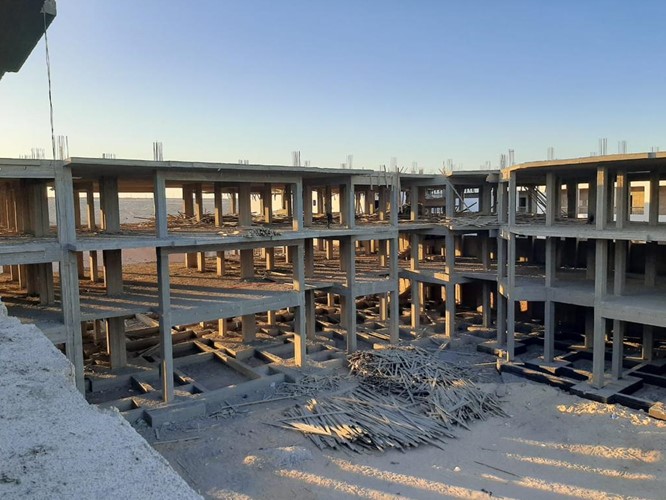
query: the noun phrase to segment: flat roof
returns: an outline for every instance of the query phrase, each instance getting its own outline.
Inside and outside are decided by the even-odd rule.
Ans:
[[[611,169],[626,168],[628,172],[643,172],[647,173],[657,169],[661,170],[666,169],[666,152],[645,152],[641,153],[619,154],[541,161],[527,162],[507,167],[501,171],[503,180],[507,180],[512,171],[528,174],[528,177],[540,178],[549,172],[555,172],[560,175],[569,175],[573,177],[584,175],[588,176],[600,166],[606,166]]]

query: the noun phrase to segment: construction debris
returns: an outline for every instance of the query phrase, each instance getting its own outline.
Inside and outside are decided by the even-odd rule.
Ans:
[[[320,448],[347,448],[353,451],[376,450],[382,451],[388,448],[404,449],[422,444],[441,445],[443,439],[456,437],[453,433],[455,425],[467,428],[470,421],[495,416],[505,416],[496,397],[483,391],[466,377],[466,371],[442,361],[429,351],[416,347],[396,347],[377,351],[355,352],[348,357],[351,371],[360,385],[343,395],[311,400],[287,411],[282,427],[299,431],[306,435]]]

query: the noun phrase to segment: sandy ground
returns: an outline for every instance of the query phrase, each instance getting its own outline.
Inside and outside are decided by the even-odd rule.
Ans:
[[[587,498],[666,498],[666,424],[622,407],[589,402],[549,387],[508,375],[499,376],[486,366],[483,387],[500,394],[510,418],[495,418],[474,423],[471,431],[460,430],[458,439],[448,441],[442,450],[432,446],[425,446],[402,453],[397,451],[360,455],[339,451],[321,451],[300,434],[271,426],[294,401],[282,401],[247,407],[248,412],[219,420],[209,418],[178,426],[166,426],[157,430],[144,428],[142,432],[192,487],[207,498],[273,499],[406,498]],[[470,362],[479,362],[470,354]]]

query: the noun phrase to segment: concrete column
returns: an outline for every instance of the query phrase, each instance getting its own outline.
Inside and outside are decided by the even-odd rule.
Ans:
[[[498,291],[496,295],[497,300],[496,301],[497,317],[496,321],[497,331],[497,342],[498,346],[506,346],[507,330],[507,302],[505,297]]]
[[[650,199],[648,211],[649,226],[657,226],[659,219],[660,191],[660,176],[659,171],[655,170],[650,173]]]
[[[293,217],[292,189],[292,185],[286,184],[284,188],[283,202],[283,206],[285,207],[287,214],[288,219]]]
[[[419,270],[419,251],[418,251],[420,244],[420,235],[417,233],[412,233],[410,236],[410,270],[415,271]]]
[[[498,220],[500,224],[504,224],[508,223],[508,211],[507,204],[508,206],[507,193],[507,182],[499,182],[497,189],[497,206]]]
[[[330,214],[330,215],[332,219],[332,189],[330,185],[326,185],[324,189],[324,211],[326,214]]]
[[[577,218],[577,183],[573,182],[568,182],[566,185],[567,207],[567,217],[571,219]],[[587,195],[589,196],[589,190]],[[589,204],[589,197],[588,201]]]
[[[104,279],[104,283],[106,288],[107,296],[119,296],[123,294],[122,258],[122,250],[104,250],[103,253]]]
[[[411,326],[415,334],[420,327],[421,303],[422,299],[421,290],[418,280],[412,279],[410,287],[411,291]],[[418,271],[419,267],[419,256],[420,236],[417,232],[410,235],[410,271]]]
[[[410,188],[410,221],[418,221],[418,209],[419,191],[419,187],[416,185],[412,185]]]
[[[89,187],[86,191],[86,197],[87,219],[87,226],[90,231],[96,231],[95,211],[94,196],[94,191],[92,187]]]
[[[399,173],[395,171],[393,180],[393,184],[385,189],[387,191],[385,197],[388,197],[390,205],[389,204],[390,216],[389,221],[392,227],[397,229],[398,225],[398,214],[400,207],[400,182]]]
[[[558,238],[548,237],[546,238],[545,255],[545,287],[553,287],[556,279],[557,265],[557,250]]]
[[[304,248],[302,243],[292,247],[293,261],[293,289],[300,294],[300,304],[295,308],[294,331],[294,357],[296,366],[303,366],[306,362],[306,356],[307,316],[308,316],[306,304],[304,252]],[[302,199],[302,192],[299,191],[294,193],[296,199]],[[314,321],[314,316],[310,314],[310,322]],[[295,208],[294,213],[300,210],[302,216],[302,209]],[[314,305],[314,297],[311,297],[313,303]],[[312,304],[311,308],[315,308]]]
[[[508,222],[510,226],[515,225],[516,223],[517,201],[517,187],[516,172],[511,170],[509,177],[508,188]]]
[[[256,340],[256,319],[255,314],[241,315],[241,326],[243,341],[245,343],[252,342]]]
[[[266,248],[265,256],[266,260],[266,270],[273,270],[275,265],[275,248],[273,247],[269,247],[271,248]]]
[[[378,194],[379,201],[379,208],[378,215],[379,221],[385,221],[388,219],[387,215],[388,209],[388,203],[389,193],[388,188],[384,186],[379,186],[379,196]]]
[[[314,277],[314,272],[315,268],[314,263],[314,243],[312,239],[306,239],[304,242],[304,251],[305,277],[310,278]]]
[[[154,210],[156,222],[156,238],[166,238],[168,235],[168,224],[166,194],[166,183],[164,173],[158,170],[154,175],[153,182]]]
[[[111,368],[115,370],[116,369],[124,367],[127,365],[127,355],[125,337],[125,331],[124,318],[115,317],[106,319],[106,329],[107,351],[110,357]]]
[[[456,329],[455,320],[456,305],[455,294],[456,285],[452,282],[446,283],[445,321],[445,335],[450,338],[454,337]]]
[[[507,244],[505,239],[498,233],[497,242],[497,266],[498,282],[506,279],[507,275]]]
[[[601,388],[604,384],[604,376],[605,370],[604,366],[605,352],[606,319],[601,316],[599,307],[595,303],[594,316],[593,362],[593,371],[591,383],[594,387]],[[595,302],[600,302],[607,295],[608,273],[608,245],[606,240],[597,239],[596,244],[595,298]],[[603,207],[600,207],[597,203],[598,215],[603,212]],[[603,178],[602,181],[600,185],[603,185]]]
[[[447,218],[452,219],[455,215],[455,191],[453,186],[450,181],[446,180],[445,191],[445,214]]]
[[[204,213],[203,202],[203,192],[201,183],[198,183],[193,186],[194,194],[194,214],[196,222],[202,222]]]
[[[551,227],[554,223],[559,212],[559,199],[558,195],[559,189],[559,184],[554,173],[549,171],[546,175],[546,225]]]
[[[585,314],[584,333],[585,336],[584,341],[584,346],[587,351],[592,348],[594,340],[594,314],[592,309],[587,309]]]
[[[308,340],[315,340],[316,334],[316,319],[314,290],[309,290],[305,292],[305,312],[306,332],[306,336]]]
[[[544,343],[543,358],[546,363],[550,363],[553,362],[554,356],[554,345],[556,325],[555,314],[555,302],[550,300],[546,300],[544,307]]]
[[[627,241],[621,240],[615,240],[614,259],[614,295],[622,295],[625,293],[626,285],[627,254]]]
[[[626,171],[621,171],[617,173],[616,188],[616,228],[624,228],[628,222],[630,213],[629,200],[629,195],[630,185],[628,181]]]
[[[595,259],[596,251],[594,240],[588,238],[586,248],[586,279],[592,280],[595,276],[596,272],[596,263]]]
[[[613,320],[612,360],[611,364],[612,370],[612,376],[615,381],[623,377],[623,358],[624,356],[623,345],[625,326],[625,322],[618,320]]]
[[[102,227],[105,232],[111,234],[120,232],[119,194],[118,189],[118,177],[104,177],[100,179],[100,206],[102,223]]]
[[[160,371],[162,386],[163,401],[168,402],[172,401],[174,397],[173,356],[171,331],[172,327],[171,305],[170,294],[170,281],[169,256],[163,248],[157,248],[157,276],[159,301],[158,308],[158,314],[160,341]]]
[[[654,327],[651,325],[643,325],[642,359],[650,362],[653,358],[654,334]]]
[[[658,242],[646,242],[645,265],[645,269],[644,280],[645,286],[652,287],[656,287],[657,270]]]
[[[81,392],[85,394],[83,350],[82,345],[79,288],[75,253],[65,249],[62,254],[59,267],[63,321],[65,328],[65,348],[67,357],[74,366],[76,387]],[[58,164],[55,168],[55,179],[56,211],[59,244],[64,247],[73,244],[76,240],[76,232],[74,224],[72,181],[71,168]]]
[[[506,360],[511,363],[515,358],[515,306],[516,302],[512,299],[510,297],[507,301],[507,326],[506,349]]]
[[[218,334],[223,337],[227,336],[228,332],[228,322],[227,318],[222,318],[218,320]]]
[[[455,235],[449,230],[447,230],[445,236],[445,272],[449,275],[449,279],[454,279],[453,275],[455,271]]]
[[[379,262],[379,266],[382,268],[387,266],[388,255],[387,248],[389,244],[388,240],[378,240],[377,242]]]
[[[80,204],[80,191],[75,189],[73,193],[74,197],[73,200],[75,223],[75,227],[78,229],[82,227],[82,222]],[[25,220],[23,216],[18,217],[21,225],[24,221]],[[23,213],[23,207],[19,210]],[[23,202],[22,198],[19,202]],[[23,227],[22,230],[26,230]]]
[[[492,325],[492,315],[490,301],[491,303],[490,288],[490,283],[486,281],[483,281],[482,286],[482,298],[481,302],[482,312],[482,323],[483,327],[488,328]]]
[[[410,287],[411,293],[411,327],[415,334],[417,333],[420,327],[421,305],[421,299],[422,299],[420,283],[412,278]]]
[[[610,209],[608,201],[610,189],[611,189],[609,172],[607,167],[597,167],[597,184],[596,207],[595,221],[597,230],[603,230],[607,223]]]
[[[240,273],[241,279],[250,279],[254,278],[254,249],[241,249],[240,252]]]
[[[516,285],[516,262],[517,258],[516,253],[516,237],[514,233],[510,233],[507,242],[507,283],[511,294],[513,294],[513,290]]]
[[[238,226],[246,228],[251,227],[252,223],[251,202],[251,185],[248,183],[240,183],[238,193],[239,197],[238,206]]]
[[[596,216],[597,192],[596,175],[589,180],[588,186],[588,221],[591,215],[593,219]]]
[[[484,271],[489,271],[491,266],[490,243],[490,239],[485,233],[483,234],[480,233],[481,243],[481,260]]]
[[[300,181],[293,185],[293,204],[292,225],[293,231],[299,231],[303,229],[305,220],[304,213],[304,194],[303,185]],[[310,225],[312,221],[312,211],[311,190],[310,193],[310,200],[308,205]]]
[[[391,343],[397,343],[399,340],[399,318],[400,314],[399,303],[399,283],[398,242],[397,238],[392,238],[387,241],[388,246],[389,268],[389,277],[395,288],[388,293],[389,305],[389,334]]]
[[[491,194],[492,189],[490,184],[485,183],[480,186],[480,194],[479,203],[480,213],[485,215],[489,215],[492,213],[491,198]]]
[[[354,186],[351,179],[345,183],[340,185],[340,212],[341,224],[350,229],[355,227],[355,206],[354,202],[355,198],[354,193]]]
[[[356,307],[355,284],[355,242],[353,237],[340,239],[340,244],[341,260],[343,260],[346,273],[346,282],[345,280],[346,293],[340,297],[342,306],[341,317],[347,329],[347,351],[350,353],[355,351],[357,347],[356,328]]]
[[[224,225],[223,218],[223,205],[222,188],[221,184],[216,182],[214,185],[214,209],[215,227],[221,227]]]
[[[98,261],[98,252],[92,249],[89,253],[89,264],[90,282],[96,282],[99,280]]]
[[[304,227],[312,227],[313,223],[313,191],[312,186],[306,184],[303,188],[303,205],[304,223]]]
[[[206,270],[206,253],[204,252],[197,252],[197,268],[198,272],[204,273]]]
[[[384,294],[379,294],[379,320],[384,322],[388,320],[389,316],[388,306],[389,294],[388,293]]]
[[[225,260],[225,252],[223,251],[220,251],[216,252],[216,272],[217,276],[224,276],[225,274],[226,263]]]
[[[194,196],[194,187],[191,185],[183,185],[182,189],[183,199],[183,212],[186,217],[191,218],[195,216],[194,209],[193,194]],[[198,263],[197,260],[197,253],[185,253],[185,266],[188,268],[197,268]]]

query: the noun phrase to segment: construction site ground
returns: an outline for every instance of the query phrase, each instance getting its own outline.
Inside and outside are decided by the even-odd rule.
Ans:
[[[394,450],[364,454],[332,450],[321,450],[300,433],[275,427],[285,410],[310,398],[324,397],[326,393],[248,404],[263,399],[274,399],[277,395],[274,388],[228,401],[228,408],[214,416],[152,428],[139,421],[137,429],[169,462],[194,489],[206,498],[270,499],[409,498],[639,498],[660,499],[666,486],[666,423],[625,407],[591,402],[550,387],[496,371],[496,357],[475,351],[480,338],[464,334],[438,353],[441,359],[470,368],[474,380],[500,397],[508,418],[496,417],[471,423],[471,431],[459,429],[456,439],[447,440],[442,449],[429,445],[402,452]],[[346,368],[324,369],[315,364],[307,368],[308,374],[346,375]]]

